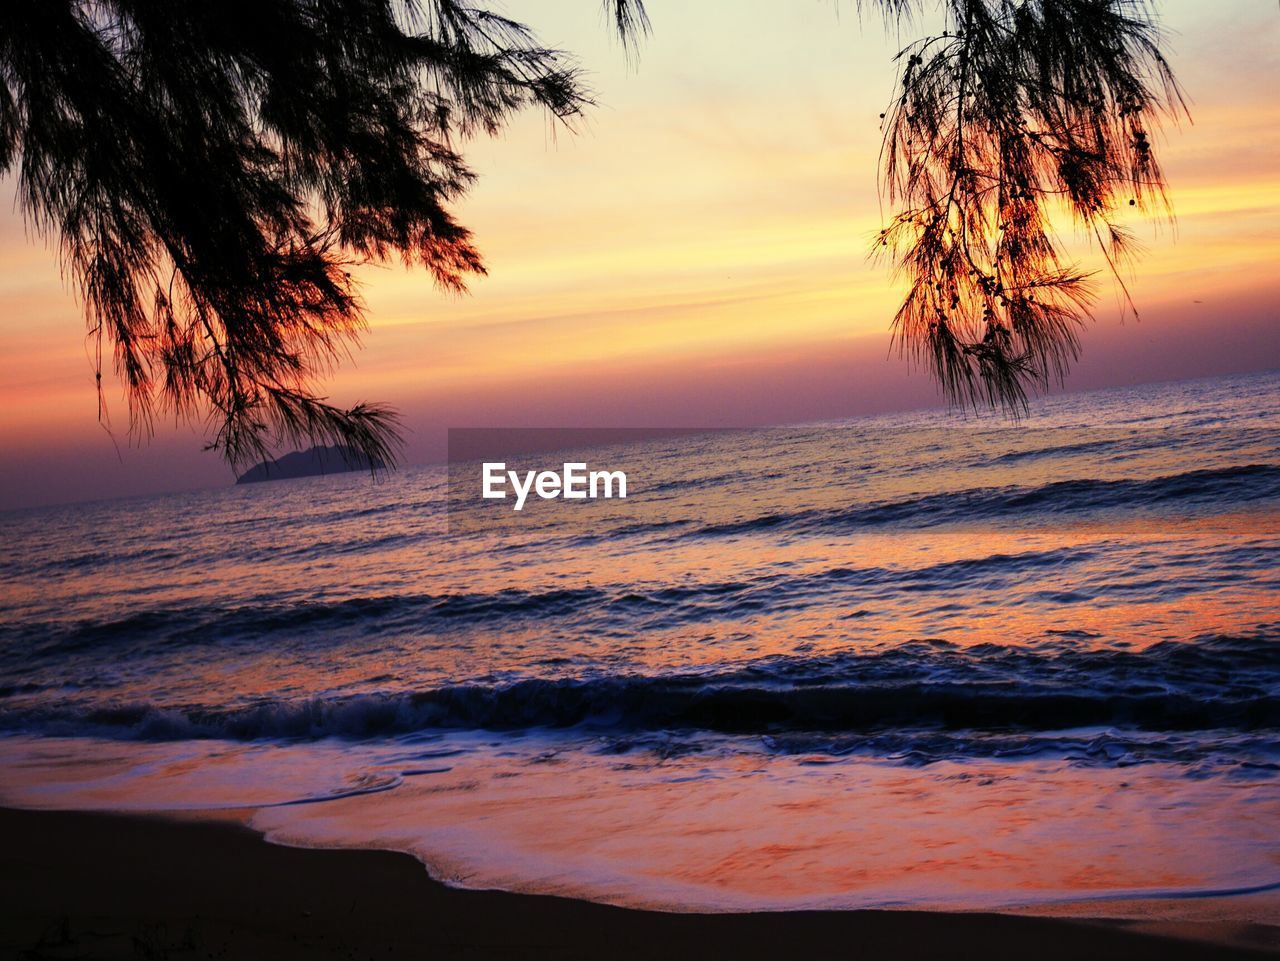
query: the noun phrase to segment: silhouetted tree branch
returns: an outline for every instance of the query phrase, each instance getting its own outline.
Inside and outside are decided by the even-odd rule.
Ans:
[[[883,188],[898,210],[877,241],[909,283],[909,291],[893,322],[899,349],[930,367],[948,396],[955,401],[1001,405],[1014,412],[1025,405],[1026,391],[1060,381],[1079,351],[1078,329],[1095,299],[1090,275],[1066,261],[1051,218],[1061,210],[1094,237],[1128,300],[1120,267],[1135,253],[1131,237],[1117,221],[1118,210],[1133,206],[1169,211],[1164,180],[1151,140],[1161,120],[1186,111],[1179,88],[1161,51],[1153,11],[1145,0],[948,0],[946,29],[908,45],[897,57],[902,72],[884,123]],[[887,3],[901,14],[904,3]]]
[[[265,455],[270,446],[304,440],[344,443],[391,464],[398,439],[396,415],[385,407],[364,404],[342,411],[315,395],[313,381],[353,345],[366,323],[349,268],[358,262],[396,257],[428,269],[442,289],[463,290],[468,275],[484,272],[481,256],[448,208],[474,179],[456,149],[457,140],[478,131],[495,133],[514,112],[534,105],[569,123],[591,102],[575,65],[563,52],[541,46],[526,26],[458,0],[43,0],[0,5],[0,173],[17,166],[20,205],[38,232],[58,239],[65,268],[83,297],[97,352],[101,398],[103,354],[109,350],[128,392],[131,428],[147,432],[156,413],[210,417],[214,446],[235,463]],[[642,8],[625,0],[609,0],[604,6],[628,42],[648,28]]]
[[[110,351],[129,398],[131,428],[146,432],[157,413],[209,417],[213,446],[234,463],[265,455],[271,446],[304,441],[343,443],[391,464],[399,442],[395,412],[376,404],[339,410],[315,394],[314,380],[349,352],[366,325],[351,266],[396,257],[428,269],[441,289],[457,291],[485,268],[469,234],[448,209],[474,179],[456,148],[467,135],[498,132],[514,112],[534,106],[569,124],[592,102],[570,57],[541,45],[527,26],[459,0],[43,0],[0,4],[0,174],[17,167],[19,204],[38,233],[58,239],[65,268],[83,297],[97,353],[100,398],[104,352]],[[1165,206],[1164,181],[1150,141],[1157,122],[1183,105],[1161,50],[1152,12],[1144,0],[944,0],[946,29],[901,51],[902,73],[884,124],[883,187],[898,211],[876,242],[911,284],[893,325],[901,349],[930,366],[951,398],[1019,408],[1028,389],[1060,378],[1078,351],[1077,329],[1093,301],[1089,276],[1065,261],[1050,218],[1059,203],[1092,232],[1116,272],[1133,247],[1114,215],[1121,204]],[[641,0],[603,0],[606,13],[630,51],[650,27]],[[925,11],[924,0],[874,0],[895,21]]]

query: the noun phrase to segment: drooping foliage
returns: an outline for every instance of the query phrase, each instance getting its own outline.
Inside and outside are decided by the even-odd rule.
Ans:
[[[1015,412],[1025,404],[1026,391],[1059,382],[1079,351],[1078,329],[1095,299],[1091,276],[1067,260],[1054,218],[1070,219],[1095,241],[1123,289],[1122,269],[1135,248],[1118,215],[1131,207],[1168,209],[1164,181],[1151,139],[1160,123],[1184,109],[1181,94],[1160,48],[1154,13],[1145,0],[947,0],[948,23],[941,32],[910,44],[897,56],[902,70],[884,125],[883,186],[897,212],[875,243],[893,258],[909,289],[895,320],[895,335],[901,349],[930,368],[953,401],[995,404]]]
[[[484,267],[470,235],[448,208],[473,179],[456,145],[473,132],[496,132],[514,111],[533,105],[569,122],[590,102],[573,61],[560,51],[544,48],[524,25],[456,0],[43,0],[0,4],[0,173],[16,167],[20,205],[37,232],[58,240],[66,271],[83,297],[97,355],[100,398],[104,365],[112,361],[127,390],[133,427],[146,431],[156,413],[209,416],[214,445],[234,463],[304,440],[346,444],[391,463],[398,431],[393,411],[371,403],[340,410],[315,393],[315,379],[349,350],[366,323],[351,264],[397,256],[427,269],[441,288],[457,290]],[[642,11],[614,0],[605,5],[629,38],[646,28]]]
[[[465,137],[497,133],[515,112],[532,106],[570,124],[591,100],[572,58],[542,45],[528,26],[460,0],[43,0],[0,4],[0,174],[16,170],[19,202],[35,231],[58,242],[67,274],[83,297],[102,386],[104,368],[113,366],[125,385],[132,427],[145,433],[157,415],[208,418],[212,445],[235,464],[304,441],[344,444],[391,464],[399,438],[395,412],[374,403],[338,408],[317,394],[316,381],[351,349],[366,324],[352,266],[392,258],[425,268],[444,290],[460,290],[485,267],[470,235],[449,210],[474,179],[459,152]],[[1017,407],[1029,388],[1059,377],[1079,350],[1076,329],[1091,303],[1090,279],[1065,260],[1050,217],[1060,205],[1094,233],[1114,267],[1126,257],[1130,242],[1114,215],[1121,204],[1163,204],[1164,182],[1151,145],[1156,122],[1182,104],[1143,0],[945,0],[946,29],[908,46],[898,57],[903,70],[885,121],[883,184],[898,211],[877,242],[910,281],[894,330],[904,350],[929,365],[952,397]],[[630,49],[650,28],[641,0],[604,0],[606,15]],[[922,0],[873,0],[896,23],[931,11]]]

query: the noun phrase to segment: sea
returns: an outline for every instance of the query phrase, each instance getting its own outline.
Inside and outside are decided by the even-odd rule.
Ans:
[[[0,804],[29,808],[177,812],[242,820],[282,845],[404,850],[448,885],[560,894],[625,905],[692,911],[894,907],[985,909],[1082,901],[1230,896],[1280,888],[1280,372],[1042,397],[1022,417],[934,410],[780,428],[667,432],[538,456],[628,468],[628,498],[530,503],[524,511],[474,497],[458,464],[312,478],[0,513]]]

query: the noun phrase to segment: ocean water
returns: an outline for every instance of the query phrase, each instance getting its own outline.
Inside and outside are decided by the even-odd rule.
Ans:
[[[658,436],[549,458],[628,466],[628,500],[532,504],[523,512],[475,499],[445,467],[408,469],[378,481],[355,474],[0,514],[0,804],[123,810],[226,810],[286,844],[404,849],[450,884],[551,892],[671,909],[912,906],[987,907],[1080,899],[1220,895],[1280,886],[1280,373],[1066,395],[1037,402],[1021,423],[932,412],[787,428]]]

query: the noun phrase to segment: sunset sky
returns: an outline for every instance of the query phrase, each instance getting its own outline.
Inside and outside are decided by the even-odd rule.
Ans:
[[[719,425],[793,422],[938,403],[931,381],[888,354],[889,322],[900,293],[865,250],[882,221],[876,186],[879,119],[892,87],[891,55],[930,21],[895,36],[871,10],[829,0],[648,1],[654,32],[630,66],[593,0],[524,0],[507,4],[507,13],[536,26],[544,40],[577,53],[600,101],[578,133],[554,129],[543,115],[524,115],[500,139],[472,141],[465,150],[480,180],[459,211],[486,257],[490,273],[460,299],[439,294],[425,275],[394,264],[362,271],[372,327],[361,352],[326,385],[333,401],[382,400],[401,407],[410,431],[406,463],[439,459],[446,426]],[[1188,94],[1195,124],[1167,130],[1161,145],[1178,218],[1176,228],[1133,221],[1148,250],[1131,285],[1143,317],[1121,323],[1115,291],[1106,286],[1071,387],[1089,387],[1280,367],[1276,299],[1280,272],[1280,14],[1272,0],[1161,3],[1174,67]],[[13,177],[4,181],[0,231],[0,508],[225,484],[233,473],[204,446],[200,428],[161,426],[147,447],[129,446],[125,405],[112,385],[112,438],[99,424],[82,311],[60,275],[54,248],[28,235],[13,202]]]

